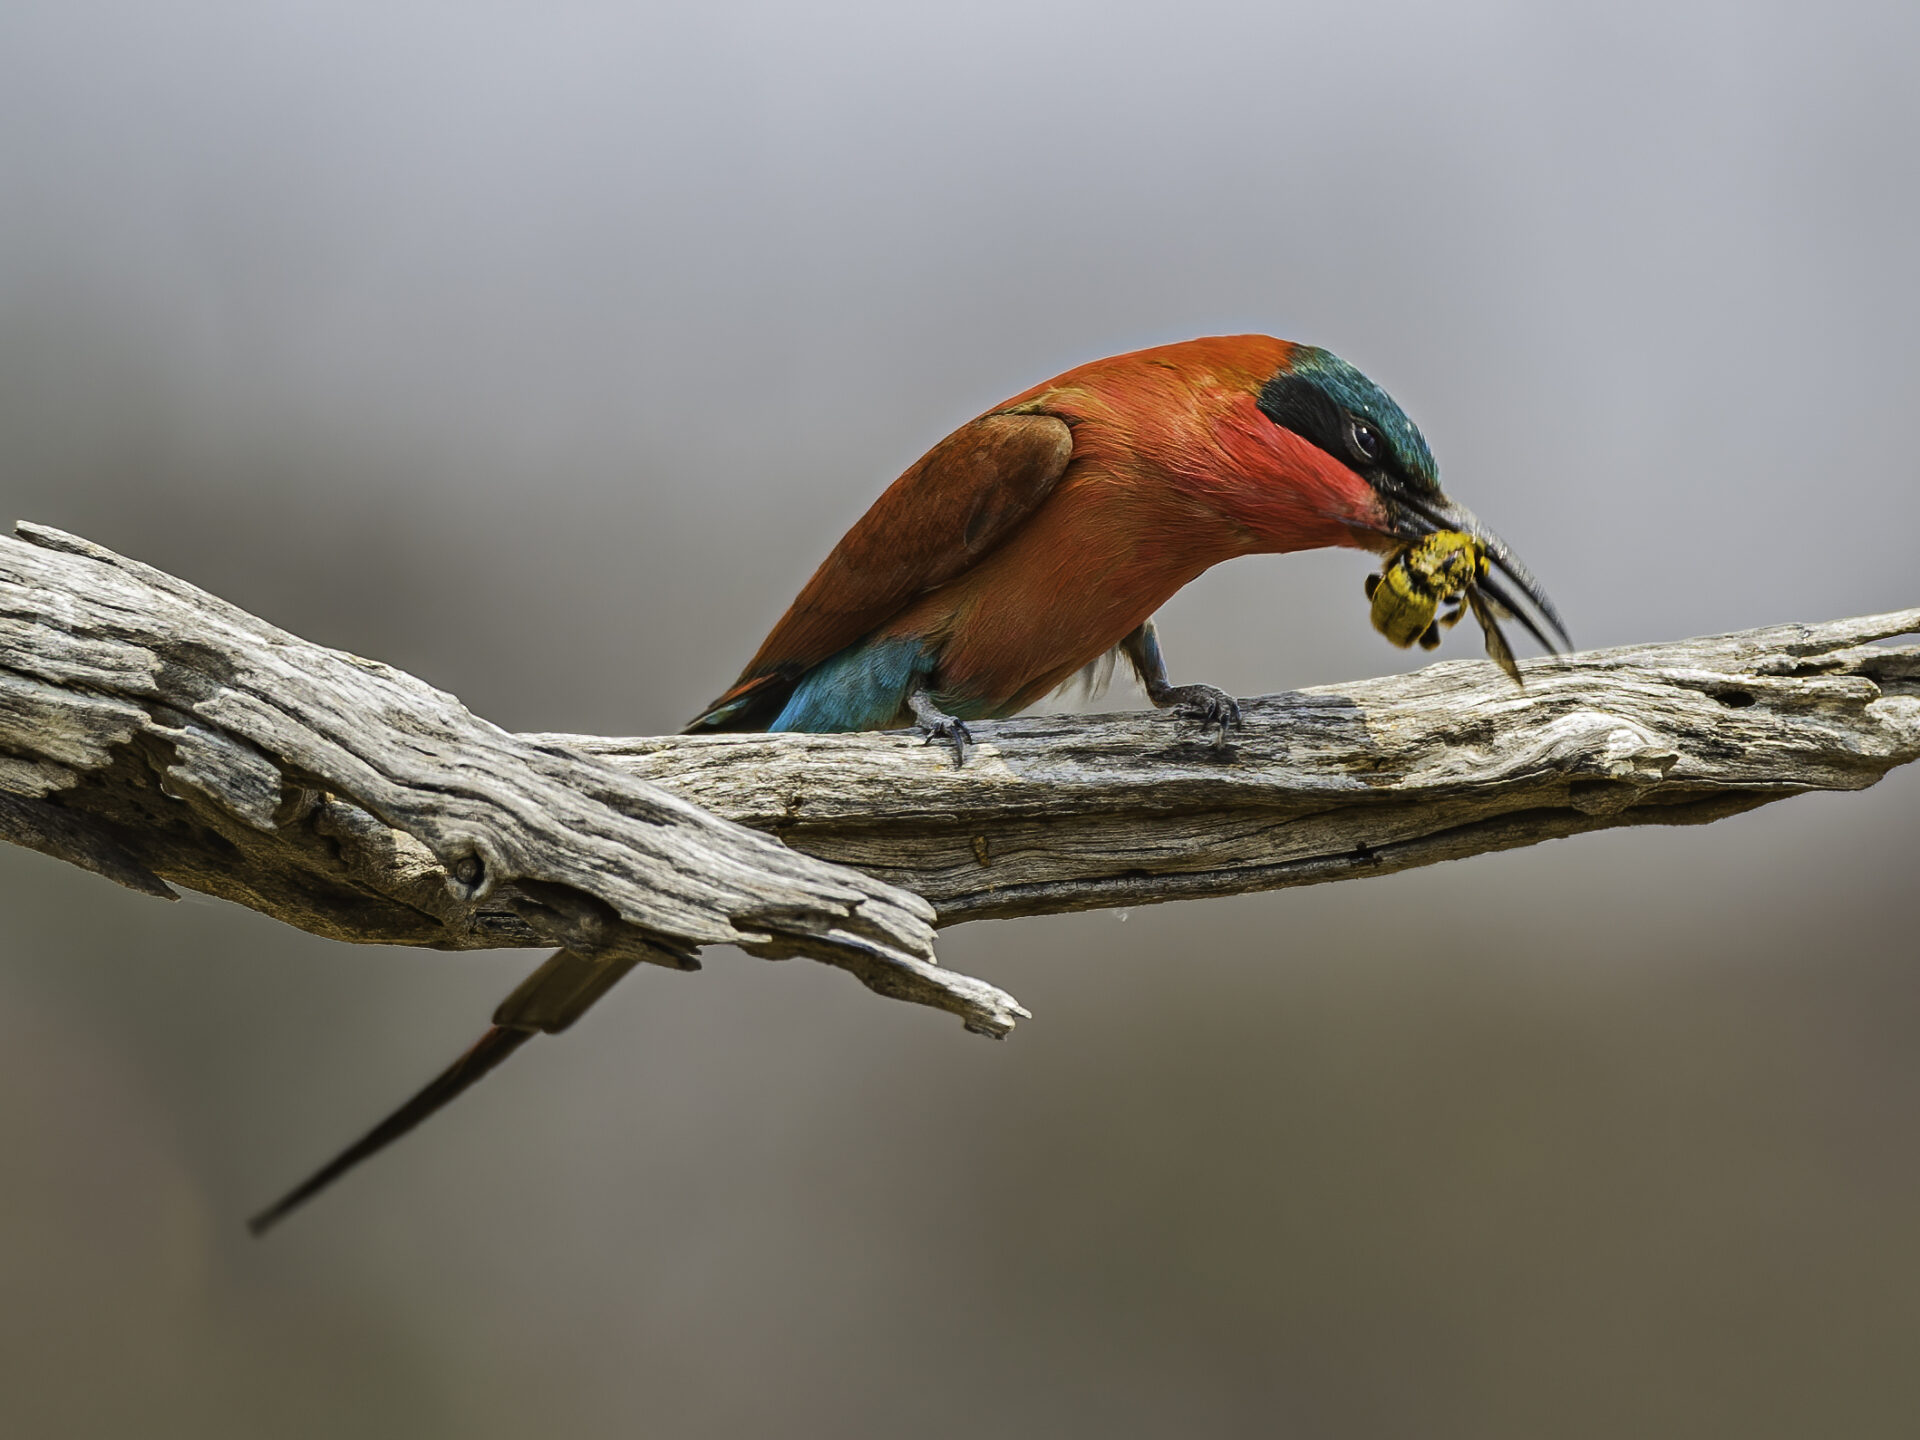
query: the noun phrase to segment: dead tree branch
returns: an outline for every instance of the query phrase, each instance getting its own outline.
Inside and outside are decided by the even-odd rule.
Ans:
[[[551,944],[622,967],[644,960],[686,968],[698,946],[728,941],[765,956],[808,955],[849,969],[877,991],[950,1010],[987,1033],[1003,1033],[1023,1011],[1003,992],[933,962],[933,924],[1217,895],[1371,875],[1618,825],[1703,823],[1807,790],[1860,789],[1920,754],[1920,649],[1874,643],[1920,630],[1920,610],[1527,662],[1524,691],[1480,661],[1251,701],[1232,744],[1220,749],[1163,714],[1030,718],[973,727],[979,743],[965,769],[906,734],[643,739],[508,735],[410,675],[295,638],[174,578],[64,533],[26,525],[0,543],[0,835],[160,896],[172,882],[226,897],[314,932],[346,940],[458,949]]]
[[[1246,725],[1223,750],[1164,714],[1035,717],[971,727],[980,743],[963,772],[904,736],[731,735],[690,740],[541,736],[595,755],[792,846],[910,888],[934,903],[940,923],[1153,903],[1377,875],[1618,825],[1706,823],[1805,791],[1863,789],[1920,754],[1920,649],[1873,643],[1920,631],[1920,609],[1821,624],[1778,626],[1669,644],[1634,646],[1523,662],[1524,690],[1485,661],[1446,662],[1407,674],[1242,701]]]
[[[695,948],[726,941],[771,958],[805,954],[848,969],[877,991],[956,1012],[972,1027],[1003,1034],[1022,1012],[1009,995],[933,962],[933,910],[916,895],[793,850],[582,753],[509,734],[468,713],[456,700],[395,669],[300,640],[168,575],[56,530],[23,525],[0,553],[0,834],[155,895],[171,881],[233,900],[317,933],[354,941],[466,948],[551,944],[615,970],[642,961],[693,969]]]

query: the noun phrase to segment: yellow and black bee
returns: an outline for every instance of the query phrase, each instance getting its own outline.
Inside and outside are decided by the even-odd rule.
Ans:
[[[1440,631],[1456,624],[1465,610],[1470,609],[1484,632],[1486,652],[1517,684],[1523,681],[1512,652],[1497,622],[1514,612],[1487,593],[1490,558],[1487,546],[1476,537],[1459,531],[1438,530],[1395,552],[1379,574],[1368,576],[1365,591],[1371,602],[1371,624],[1392,643],[1405,649],[1415,643],[1430,651],[1440,643]]]

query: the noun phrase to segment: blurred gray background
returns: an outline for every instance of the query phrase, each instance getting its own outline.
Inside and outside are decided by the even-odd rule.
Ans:
[[[0,512],[63,526],[164,567],[307,637],[405,666],[510,728],[649,734],[676,727],[727,683],[824,552],[888,479],[960,420],[1079,360],[1198,334],[1257,329],[1330,346],[1385,384],[1426,429],[1449,481],[1544,577],[1583,645],[1649,640],[1919,604],[1913,409],[1920,369],[1920,10],[1912,5],[486,4],[13,1],[0,11]],[[0,856],[0,1431],[19,1436],[1910,1436],[1920,1424],[1920,991],[1913,895],[1920,774],[1900,773],[1869,794],[1801,799],[1703,830],[1622,832],[1324,890],[949,931],[947,961],[1011,987],[1036,1015],[1000,1047],[814,966],[713,953],[702,976],[645,973],[272,1236],[252,1243],[241,1220],[447,1062],[535,957],[350,949],[200,897],[166,908],[24,851]],[[1414,665],[1367,629],[1360,555],[1239,561],[1191,586],[1162,617],[1175,674],[1254,693]]]

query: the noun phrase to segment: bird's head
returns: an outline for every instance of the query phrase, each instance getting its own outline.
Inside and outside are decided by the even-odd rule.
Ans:
[[[1479,539],[1494,567],[1531,603],[1532,616],[1499,581],[1490,579],[1481,585],[1491,598],[1514,615],[1547,650],[1559,649],[1544,631],[1550,629],[1566,644],[1566,630],[1544,590],[1506,544],[1440,489],[1437,464],[1420,430],[1386,392],[1351,365],[1317,346],[1294,345],[1259,386],[1251,407],[1261,419],[1240,410],[1242,438],[1264,453],[1258,466],[1281,481],[1270,493],[1284,495],[1294,516],[1300,500],[1310,497],[1321,518],[1345,531],[1344,543],[1386,552],[1439,530],[1461,531]]]

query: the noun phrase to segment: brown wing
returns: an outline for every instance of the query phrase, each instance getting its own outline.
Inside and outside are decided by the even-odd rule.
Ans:
[[[736,684],[715,702],[688,729],[759,729],[774,719],[796,682],[809,670],[883,624],[917,596],[955,578],[997,547],[1053,491],[1073,451],[1071,433],[1065,421],[1046,415],[993,414],[973,421],[948,436],[899,477],[840,541],[771,632]]]

